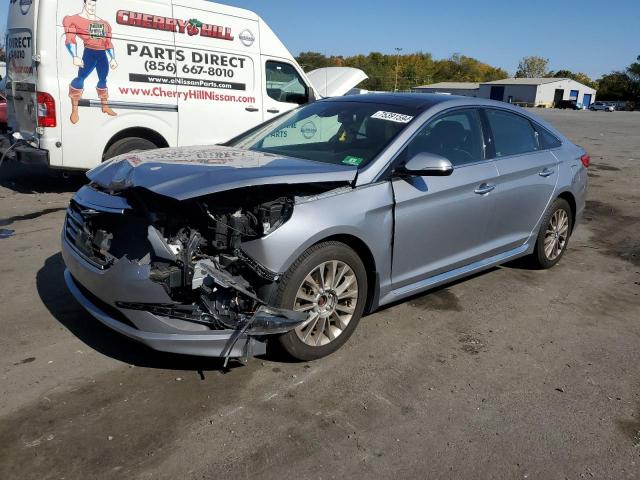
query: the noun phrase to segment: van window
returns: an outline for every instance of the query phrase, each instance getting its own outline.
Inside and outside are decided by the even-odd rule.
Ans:
[[[268,96],[277,101],[285,103],[293,103],[301,105],[308,102],[307,88],[301,77],[292,65],[286,63],[271,61],[266,62],[266,88]]]

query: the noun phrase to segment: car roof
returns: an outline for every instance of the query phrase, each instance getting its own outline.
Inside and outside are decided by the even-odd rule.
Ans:
[[[370,103],[381,105],[398,106],[412,108],[421,113],[435,106],[439,106],[439,109],[450,107],[491,107],[511,110],[531,116],[533,116],[519,107],[505,102],[482,98],[465,96],[433,93],[371,93],[359,95],[348,95],[340,97],[333,97],[324,99],[320,101],[341,102]]]
[[[380,105],[397,106],[415,109],[419,115],[435,106],[437,111],[441,111],[450,107],[495,108],[506,110],[522,115],[543,126],[558,136],[565,138],[554,126],[534,113],[526,110],[519,106],[500,101],[483,98],[454,95],[423,93],[371,93],[359,95],[348,95],[340,97],[333,97],[320,100],[322,102],[339,102],[368,103]]]
[[[369,93],[371,94],[354,95],[350,95],[339,97],[331,97],[322,101],[343,102],[368,103],[389,105],[413,108],[420,111],[423,111],[437,104],[456,99],[469,98],[465,97],[437,94],[415,93]]]

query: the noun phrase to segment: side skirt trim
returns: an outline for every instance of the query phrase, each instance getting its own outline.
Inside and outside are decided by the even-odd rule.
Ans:
[[[473,263],[448,272],[443,273],[397,289],[393,290],[379,301],[381,306],[421,292],[452,281],[492,267],[522,256],[526,254],[529,248],[528,242],[523,245],[508,251]]]

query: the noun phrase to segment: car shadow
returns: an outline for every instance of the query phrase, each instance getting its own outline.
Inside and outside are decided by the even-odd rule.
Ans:
[[[57,253],[46,260],[42,268],[38,271],[36,279],[37,290],[41,300],[54,318],[89,347],[111,358],[134,366],[158,369],[199,372],[202,377],[202,372],[220,371],[226,372],[243,364],[238,361],[233,361],[224,369],[224,359],[189,356],[159,352],[117,333],[106,327],[84,310],[76,301],[67,288],[63,276],[65,268],[61,253]]]
[[[481,277],[490,273],[500,270],[501,266],[496,266],[470,275],[438,286],[424,292],[418,293],[409,297],[384,305],[377,310],[370,313],[370,315],[381,312],[405,303],[414,303],[418,301],[424,300],[430,297],[435,297],[443,293],[448,293],[450,288],[462,283],[467,282],[475,278]]]
[[[4,162],[0,167],[0,186],[4,187],[17,193],[27,194],[42,193],[68,193],[76,191],[89,182],[83,172],[65,173],[39,166],[33,166],[25,165],[15,162]]]

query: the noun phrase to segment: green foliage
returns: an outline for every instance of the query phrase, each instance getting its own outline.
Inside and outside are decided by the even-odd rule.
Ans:
[[[598,87],[598,82],[593,80],[587,75],[583,73],[579,72],[574,72],[564,69],[566,70],[559,70],[555,72],[550,72],[548,76],[556,78],[567,78],[572,79],[576,81],[592,88],[597,89]]]
[[[603,76],[598,83],[598,99],[607,100],[619,100],[636,102],[640,102],[640,56],[638,56],[637,61],[629,65],[625,71],[615,71]]]
[[[548,68],[549,60],[545,58],[537,56],[529,56],[523,58],[520,62],[515,76],[518,78],[540,78],[548,75]]]
[[[600,100],[622,101],[626,100],[630,100],[629,93],[631,89],[631,80],[625,71],[617,71],[603,76],[599,81],[599,85],[597,97]]]
[[[398,91],[407,91],[416,86],[444,81],[459,81],[482,82],[508,78],[508,73],[502,69],[490,66],[473,58],[457,54],[447,59],[439,60],[434,60],[430,53],[420,52],[398,56],[374,52],[367,55],[357,55],[349,57],[326,56],[316,52],[303,52],[297,58],[298,63],[307,71],[332,66],[346,66],[362,69],[370,78],[361,84],[361,88],[378,91],[393,91],[396,77],[396,66],[398,70]]]

